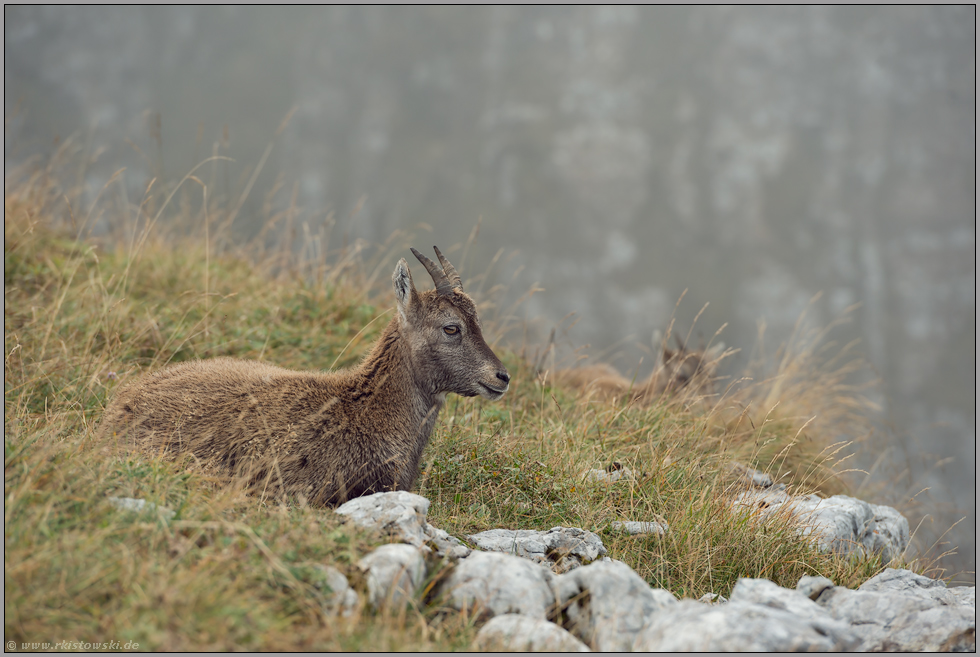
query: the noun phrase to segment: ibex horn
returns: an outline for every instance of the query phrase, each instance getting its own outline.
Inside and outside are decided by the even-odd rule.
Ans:
[[[455,268],[441,252],[436,246],[433,246],[435,252],[452,287],[462,292],[463,290],[461,279]]]
[[[429,273],[436,287],[436,290],[439,295],[447,295],[452,292],[453,286],[446,272],[442,270],[435,263],[415,249],[411,248],[412,252]]]

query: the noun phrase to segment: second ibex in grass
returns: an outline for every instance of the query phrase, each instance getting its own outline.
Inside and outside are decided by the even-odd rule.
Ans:
[[[317,505],[334,505],[359,496],[381,491],[409,489],[415,483],[422,454],[448,392],[499,400],[509,387],[509,373],[485,341],[474,301],[464,292],[456,268],[435,248],[442,268],[412,248],[435,282],[435,290],[417,292],[405,259],[398,261],[392,277],[398,311],[359,367],[329,373],[293,371],[259,362],[224,358],[181,363],[144,376],[122,389],[107,408],[99,430],[101,436],[134,442],[140,449],[166,454],[189,453],[216,471],[246,479],[252,487],[305,500]]]
[[[627,399],[641,405],[649,405],[663,399],[667,395],[683,391],[698,396],[708,396],[714,392],[714,380],[719,362],[726,355],[724,343],[718,343],[707,349],[689,350],[677,337],[678,349],[672,351],[666,344],[662,344],[662,357],[660,363],[646,380],[635,382],[622,376],[613,366],[604,363],[593,365],[559,370],[554,373],[553,379],[562,385],[578,391],[580,395],[602,400]]]

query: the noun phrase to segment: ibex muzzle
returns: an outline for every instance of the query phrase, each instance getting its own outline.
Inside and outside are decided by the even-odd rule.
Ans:
[[[300,497],[314,504],[330,505],[373,492],[411,488],[417,476],[422,453],[448,392],[499,400],[509,387],[510,375],[484,339],[474,302],[463,290],[459,274],[438,248],[434,249],[442,267],[411,249],[433,279],[435,290],[417,292],[405,259],[399,260],[392,276],[398,311],[359,367],[329,373],[292,371],[259,362],[224,358],[181,363],[142,377],[121,389],[107,408],[99,430],[101,436],[123,438],[146,450],[167,453],[189,452],[229,475],[246,478],[253,487]]]

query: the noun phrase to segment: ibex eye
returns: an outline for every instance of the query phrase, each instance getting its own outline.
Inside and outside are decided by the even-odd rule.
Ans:
[[[454,335],[458,334],[460,330],[459,327],[452,325],[444,326],[444,332],[448,335]]]

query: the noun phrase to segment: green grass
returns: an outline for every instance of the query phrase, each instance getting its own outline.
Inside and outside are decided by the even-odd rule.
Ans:
[[[322,613],[326,592],[318,584],[314,564],[332,564],[364,590],[355,562],[385,540],[342,523],[330,510],[269,503],[217,485],[184,464],[117,452],[93,438],[106,402],[123,381],[173,362],[224,355],[263,360],[286,367],[324,369],[355,364],[388,320],[392,295],[370,262],[340,253],[341,267],[308,258],[288,259],[277,244],[234,245],[209,228],[220,223],[221,208],[175,210],[175,224],[199,226],[180,235],[164,233],[141,212],[131,225],[113,216],[114,232],[94,240],[65,219],[67,195],[41,174],[6,181],[5,192],[4,307],[5,640],[18,641],[134,641],[151,650],[467,650],[478,627],[471,618],[418,606],[380,617],[362,608],[349,620]],[[579,401],[573,391],[552,388],[514,351],[497,347],[514,380],[511,391],[499,402],[450,397],[424,456],[415,491],[431,499],[430,522],[458,537],[496,527],[547,529],[560,524],[599,532],[612,557],[626,562],[651,584],[694,599],[710,591],[728,596],[738,577],[764,577],[791,588],[802,575],[822,574],[853,587],[880,571],[881,562],[820,554],[777,520],[756,522],[730,512],[733,460],[768,470],[798,491],[846,492],[839,436],[860,437],[859,392],[846,386],[847,365],[826,369],[811,367],[817,354],[808,346],[785,352],[774,376],[708,401],[677,397],[647,408]],[[646,520],[656,515],[666,519],[671,529],[664,539],[622,536],[606,529],[613,520]],[[177,511],[173,521],[115,510],[107,496],[140,497]],[[618,461],[641,474],[634,482],[586,483],[584,472]],[[390,245],[375,257],[379,267],[395,264]]]

